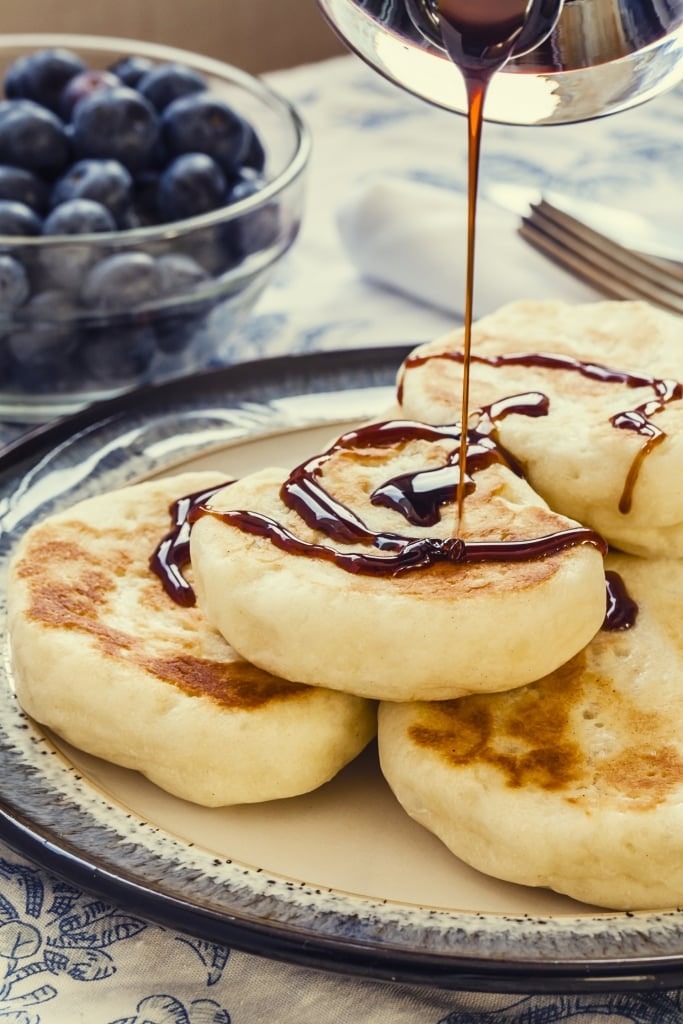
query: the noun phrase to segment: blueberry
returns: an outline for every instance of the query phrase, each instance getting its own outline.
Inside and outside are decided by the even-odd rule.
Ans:
[[[62,48],[40,50],[19,58],[8,69],[5,79],[5,93],[8,98],[24,98],[32,100],[55,112],[59,111],[60,98],[67,83],[76,75],[86,69],[82,59],[72,52]]]
[[[70,156],[70,147],[64,124],[54,113],[30,100],[17,99],[0,102],[0,151],[4,163],[51,176],[60,173],[68,164]]]
[[[67,201],[54,209],[45,221],[43,228],[44,235],[61,238],[67,236],[75,238],[73,244],[65,244],[41,246],[39,253],[39,261],[42,272],[41,282],[46,289],[58,288],[74,294],[78,293],[86,274],[100,256],[90,241],[78,243],[77,236],[88,236],[94,233],[116,231],[116,225],[109,211],[101,204],[89,199],[76,199]]]
[[[156,223],[158,219],[157,208],[157,198],[160,176],[160,172],[154,169],[147,169],[134,177],[132,192],[132,212],[142,226],[148,226]]]
[[[196,333],[203,322],[203,317],[192,312],[172,310],[161,314],[155,321],[155,330],[158,350],[162,353],[176,357],[182,352],[190,348],[195,340]]]
[[[110,72],[99,70],[85,70],[72,78],[65,87],[60,97],[59,110],[60,115],[66,120],[70,120],[73,116],[76,107],[82,100],[96,92],[116,87],[121,84],[120,80]]]
[[[77,339],[70,321],[73,311],[69,298],[61,292],[56,290],[36,293],[22,310],[25,325],[11,335],[8,341],[8,347],[17,363],[27,366],[44,367],[50,364],[58,364],[74,350],[77,344]]]
[[[28,89],[28,85],[25,80],[30,66],[31,55],[27,54],[16,59],[8,68],[5,74],[3,82],[4,88],[4,93],[7,99],[16,99],[25,98]]]
[[[83,369],[80,363],[75,364],[74,353],[67,357],[56,355],[54,359],[48,360],[44,363],[36,363],[22,364],[15,361],[11,375],[12,387],[16,390],[35,395],[42,394],[52,398],[59,393],[73,393],[83,388],[84,380]]]
[[[65,242],[61,240],[66,236],[59,235],[59,244],[41,246],[38,255],[39,271],[32,275],[43,289],[49,290],[58,289],[76,296],[79,292],[85,276],[100,255],[90,241],[78,241],[78,235],[69,236],[75,241]]]
[[[264,170],[266,159],[265,149],[257,132],[250,124],[245,123],[246,130],[248,135],[248,144],[242,160],[242,164],[260,173]]]
[[[123,252],[106,257],[93,266],[86,276],[81,291],[81,299],[84,305],[99,311],[127,311],[155,300],[159,295],[159,287],[158,274],[155,260],[148,254],[140,252]]]
[[[266,184],[265,180],[257,173],[252,172],[248,167],[244,167],[231,179],[231,183],[226,195],[226,204],[229,205],[238,202],[255,194],[261,190]]]
[[[163,353],[176,355],[189,347],[195,339],[197,332],[202,325],[205,317],[216,301],[211,296],[202,296],[199,291],[202,285],[213,280],[207,271],[194,259],[181,253],[169,253],[157,258],[159,286],[162,297],[177,297],[178,301],[169,309],[161,310],[155,321],[158,348]]]
[[[20,98],[15,99],[8,99],[0,100],[0,122],[7,116],[14,113],[18,110],[25,110],[29,111],[35,108],[36,104],[32,101]]]
[[[46,209],[48,200],[48,188],[45,182],[32,172],[19,168],[7,165],[0,165],[0,199],[12,200],[23,203],[39,215]]]
[[[11,353],[8,346],[8,337],[0,335],[0,379],[6,387],[8,383],[15,384],[12,380],[12,371],[14,363]]]
[[[0,235],[23,237],[24,236],[34,236],[40,234],[42,225],[40,220],[32,209],[24,203],[3,198],[0,202]]]
[[[214,210],[224,205],[227,188],[226,177],[217,163],[208,155],[201,153],[187,153],[175,158],[162,174],[160,178],[157,199],[158,211],[162,221],[180,220]]]
[[[23,264],[10,255],[0,254],[0,313],[12,312],[24,303],[30,294],[30,284]]]
[[[169,253],[157,257],[157,275],[159,292],[161,296],[172,296],[183,297],[211,278],[209,274],[197,261],[188,256],[181,253]]]
[[[91,158],[78,161],[55,183],[51,195],[51,205],[55,207],[68,200],[84,198],[94,200],[107,208],[115,220],[117,225],[121,226],[130,206],[133,182],[130,173],[122,164],[115,160]]]
[[[77,198],[65,201],[54,208],[46,218],[43,224],[43,234],[52,236],[59,235],[79,235],[115,231],[116,224],[111,213],[103,204],[89,198]]]
[[[131,55],[121,59],[110,66],[109,71],[117,76],[122,83],[127,86],[132,88],[136,88],[138,83],[147,72],[152,69],[154,65],[151,60],[142,56]]]
[[[133,173],[148,166],[153,155],[159,132],[158,116],[151,104],[135,91],[125,86],[99,91],[80,101],[75,111],[73,125],[73,144],[78,158],[90,157],[116,159]]]
[[[179,98],[199,92],[204,91],[207,87],[205,79],[196,71],[180,63],[165,63],[157,65],[147,72],[137,83],[137,88],[141,94],[147,98],[159,112],[163,111],[170,103]]]
[[[177,99],[164,110],[161,121],[162,136],[170,154],[176,156],[185,153],[204,153],[212,157],[221,167],[225,173],[230,174],[241,164],[250,141],[245,121],[223,100],[207,92],[203,92]]]
[[[118,327],[116,331],[106,328],[89,330],[81,347],[79,355],[91,375],[104,386],[120,386],[139,382],[147,372],[157,352],[157,342],[154,330],[148,326],[129,325],[124,327]]]
[[[277,242],[280,232],[280,212],[278,202],[274,200],[257,209],[246,212],[233,221],[226,224],[226,230],[229,236],[233,253],[239,259],[268,248]],[[266,183],[257,175],[244,175],[234,183],[227,197],[227,204],[231,205],[258,193]]]
[[[155,171],[159,172],[164,170],[173,157],[169,153],[164,143],[160,132],[157,139],[148,164],[144,171]]]
[[[189,256],[211,275],[216,276],[221,274],[238,261],[235,257],[230,233],[225,231],[228,225],[218,224],[195,230],[179,237],[177,243],[178,249],[185,255]]]

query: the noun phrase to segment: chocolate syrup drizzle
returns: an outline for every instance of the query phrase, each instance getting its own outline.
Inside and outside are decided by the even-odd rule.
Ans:
[[[195,602],[194,594],[182,571],[189,560],[189,532],[194,521],[207,514],[249,533],[264,537],[287,553],[326,560],[351,573],[394,576],[444,562],[457,564],[491,562],[521,562],[546,557],[580,544],[591,544],[606,554],[604,539],[593,531],[580,526],[537,538],[513,541],[466,541],[461,538],[412,537],[389,531],[374,532],[358,515],[327,492],[320,482],[326,462],[338,451],[396,446],[416,440],[431,442],[450,440],[454,444],[443,466],[394,477],[380,485],[370,497],[375,505],[393,508],[415,527],[437,523],[442,505],[452,501],[459,467],[461,433],[459,425],[433,426],[409,420],[377,423],[345,433],[328,450],[297,466],[281,487],[280,495],[285,505],[295,511],[308,526],[335,541],[358,545],[362,550],[346,551],[301,539],[283,525],[261,513],[240,509],[220,511],[206,504],[219,487],[180,499],[170,508],[174,526],[151,557],[150,566],[162,581],[167,593],[179,603],[190,606]],[[474,488],[473,474],[497,462],[518,470],[492,438],[495,418],[512,414],[541,415],[548,409],[543,395],[532,393],[495,403],[482,413],[481,429],[467,432],[467,476],[469,489]]]
[[[346,571],[359,574],[395,576],[439,563],[521,562],[549,556],[572,546],[589,543],[605,553],[607,545],[594,531],[579,527],[532,539],[517,541],[466,541],[460,537],[438,538],[417,538],[384,531],[375,533],[351,510],[328,494],[319,481],[326,462],[341,450],[354,450],[401,445],[416,440],[434,441],[453,440],[453,448],[444,466],[394,477],[375,490],[370,499],[373,504],[390,507],[414,526],[430,525],[439,520],[441,506],[454,499],[453,486],[459,475],[461,430],[459,426],[433,426],[410,420],[373,424],[344,434],[325,452],[297,466],[280,488],[282,502],[298,514],[305,524],[334,540],[357,544],[372,550],[349,552],[301,540],[285,527],[260,513],[236,510],[221,513],[210,509],[210,514],[247,532],[264,536],[287,553],[302,554],[332,562]],[[473,474],[495,463],[508,464],[505,455],[487,432],[470,430],[468,434],[466,475],[470,492],[474,487]],[[519,410],[527,407],[520,399]]]
[[[190,539],[192,516],[196,509],[205,507],[207,502],[220,490],[230,482],[181,497],[171,504],[169,511],[172,524],[171,529],[160,542],[150,557],[149,564],[150,568],[159,578],[167,594],[176,603],[185,607],[193,607],[196,602],[194,590],[184,574],[184,570],[190,563]]]
[[[282,487],[290,489],[290,498],[302,508],[309,524],[328,523],[327,535],[339,539],[371,543],[379,550],[393,552],[381,556],[341,553],[325,546],[302,541],[280,524],[266,516],[252,512],[211,510],[206,504],[225,484],[184,496],[172,503],[169,510],[173,526],[158,545],[150,559],[150,568],[160,579],[168,596],[179,605],[190,607],[196,603],[194,591],[183,572],[190,562],[190,535],[192,523],[202,516],[209,514],[253,534],[266,537],[274,544],[287,552],[326,559],[351,572],[386,574],[425,567],[438,561],[523,561],[546,555],[578,543],[595,543],[598,536],[580,528],[533,540],[492,544],[467,543],[457,538],[412,540],[390,533],[374,534],[346,507],[334,501],[315,481],[327,457],[341,448],[361,447],[376,443],[370,438],[381,438],[387,443],[402,429],[412,426],[420,437],[460,439],[457,428],[432,428],[419,424],[389,422],[346,434],[326,453],[296,468]],[[417,480],[431,473],[440,474],[440,469],[397,478],[393,482],[399,497],[392,494],[389,503],[412,522],[423,523],[432,517],[444,483],[436,477],[427,488],[418,487]],[[630,628],[635,622],[638,610],[619,575],[609,570],[606,574],[606,613],[602,630],[616,631]],[[477,454],[478,469],[494,461],[506,461],[499,451],[485,444]],[[391,481],[376,490],[372,498],[374,503],[382,505]],[[444,500],[453,500],[453,486],[450,480]],[[407,482],[406,495],[401,493],[396,480]],[[457,455],[450,467],[457,469]]]
[[[627,409],[612,416],[609,421],[614,428],[634,431],[645,440],[630,467],[618,505],[619,511],[626,515],[631,509],[634,488],[643,463],[648,454],[665,439],[666,433],[650,420],[652,416],[662,411],[667,404],[683,397],[683,385],[676,381],[616,370],[597,363],[581,361],[567,355],[556,353],[514,353],[488,357],[471,353],[471,361],[495,367],[519,366],[568,371],[578,373],[587,378],[608,384],[618,383],[630,389],[648,387],[653,391],[653,398],[633,409]],[[406,358],[398,390],[399,401],[402,400],[405,376],[410,369],[423,365],[434,359],[445,359],[465,364],[465,353],[456,350],[422,355],[416,354]]]
[[[638,606],[629,594],[622,578],[618,573],[612,570],[607,570],[605,574],[606,590],[606,613],[602,628],[605,631],[620,631],[629,629],[635,624],[638,612]]]

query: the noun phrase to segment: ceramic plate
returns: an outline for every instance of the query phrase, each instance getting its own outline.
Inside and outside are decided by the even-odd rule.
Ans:
[[[0,692],[0,818],[3,838],[29,857],[88,890],[164,925],[250,952],[301,964],[386,979],[456,988],[530,993],[672,986],[683,983],[683,911],[626,914],[600,912],[551,893],[498,882],[469,869],[402,812],[381,777],[372,747],[332,782],[308,796],[261,805],[209,810],[170,797],[135,773],[111,766],[72,749],[24,717],[14,696],[10,655],[4,642]],[[270,462],[292,464],[322,447],[351,423],[382,414],[393,399],[392,381],[405,349],[382,349],[276,359],[224,370],[120,397],[36,431],[0,454],[0,559],[3,575],[19,534],[34,520],[82,498],[139,479],[190,468],[221,467],[236,476]]]

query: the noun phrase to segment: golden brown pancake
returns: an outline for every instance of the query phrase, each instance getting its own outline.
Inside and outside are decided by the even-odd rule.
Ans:
[[[602,553],[581,533],[580,543],[511,562],[510,546],[578,529],[579,525],[553,512],[504,461],[493,459],[476,473],[477,485],[462,523],[457,523],[456,480],[451,462],[458,438],[408,425],[369,426],[359,435],[351,432],[309,463],[307,473],[271,468],[246,477],[217,494],[210,504],[217,514],[203,516],[192,529],[192,558],[199,601],[208,619],[247,660],[285,678],[386,700],[446,699],[472,692],[505,690],[538,678],[579,651],[601,626],[605,607]],[[422,521],[391,504],[392,487],[401,490],[406,476],[414,481],[417,503],[445,478],[443,497]],[[503,544],[503,554],[488,561],[461,561],[456,535],[471,547]],[[426,563],[406,566],[392,545],[392,538],[426,552]],[[325,508],[320,517],[310,511]]]
[[[619,574],[637,607],[636,623],[626,630],[600,631],[585,649],[545,679],[507,694],[470,696],[453,702],[379,706],[379,743],[382,771],[408,814],[437,835],[462,860],[488,874],[520,884],[547,887],[588,903],[618,909],[666,908],[683,905],[683,623],[683,561],[647,560],[625,555],[609,555],[606,565]]]
[[[495,426],[500,442],[520,463],[531,485],[553,509],[597,530],[614,546],[634,554],[683,556],[683,406],[680,384],[683,380],[683,319],[641,302],[600,302],[578,305],[552,301],[540,302],[515,302],[480,320],[473,328],[470,409],[474,412],[511,397],[513,412],[497,408]],[[399,375],[403,413],[436,424],[459,419],[463,365],[455,357],[464,348],[461,330],[422,347],[410,356]],[[531,392],[548,398],[547,414],[536,415],[519,412]]]
[[[243,661],[207,623],[198,606],[183,607],[170,598],[149,566],[150,555],[170,527],[169,506],[177,499],[226,481],[214,473],[189,473],[164,480],[137,485],[85,501],[36,525],[22,538],[9,577],[9,628],[17,694],[24,711],[78,748],[125,767],[138,770],[167,791],[196,803],[212,806],[268,800],[306,792],[326,782],[363,749],[375,732],[375,710],[369,702],[340,693],[281,680]]]

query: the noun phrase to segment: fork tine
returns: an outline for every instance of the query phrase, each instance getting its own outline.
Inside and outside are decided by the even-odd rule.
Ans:
[[[566,212],[556,207],[543,198],[536,208],[540,216],[565,229],[626,268],[632,269],[657,283],[664,279],[674,293],[683,296],[683,264],[659,258],[634,251],[600,233]]]
[[[566,248],[565,244],[546,233],[536,220],[529,216],[524,217],[518,233],[528,242],[543,253],[569,270],[576,276],[594,287],[608,297],[616,299],[632,299],[635,295],[633,287],[617,281],[611,275],[603,273],[582,256]]]
[[[519,229],[521,235],[531,244],[609,297],[620,299],[640,298],[679,314],[683,314],[683,266],[634,252],[605,237],[544,200],[537,204],[533,204],[529,215],[523,219]]]

